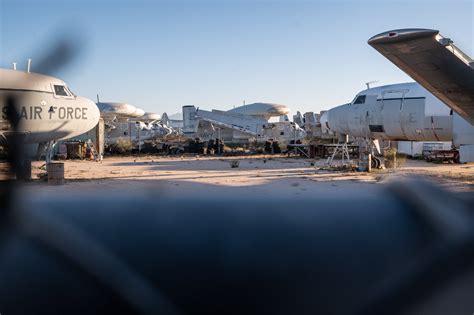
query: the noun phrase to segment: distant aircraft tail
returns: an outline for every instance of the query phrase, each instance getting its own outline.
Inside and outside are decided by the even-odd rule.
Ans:
[[[319,123],[317,116],[314,112],[305,112],[303,116],[305,125],[307,123],[313,125],[317,125],[315,124]]]
[[[183,119],[183,133],[186,134],[191,134],[196,133],[198,128],[199,120],[196,115],[197,114],[197,110],[195,106],[193,105],[186,105],[182,107]]]
[[[304,125],[304,118],[300,112],[298,111],[297,110],[297,114],[293,116],[293,121],[299,125],[299,126],[303,127]]]
[[[165,126],[170,126],[170,120],[166,112],[164,112],[161,117],[161,120],[162,124],[167,125]]]

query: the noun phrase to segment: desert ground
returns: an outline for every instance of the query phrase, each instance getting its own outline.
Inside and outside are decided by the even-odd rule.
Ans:
[[[218,157],[198,156],[167,157],[151,156],[106,157],[102,162],[74,160],[65,161],[65,184],[61,186],[50,185],[45,181],[37,178],[45,171],[41,169],[43,162],[33,162],[32,171],[34,180],[23,184],[24,191],[32,195],[44,197],[60,194],[104,194],[110,192],[122,194],[150,194],[154,196],[166,195],[174,197],[185,196],[215,196],[223,194],[232,194],[242,198],[260,196],[267,198],[277,197],[284,198],[313,197],[318,195],[331,196],[366,194],[377,194],[380,188],[395,180],[409,181],[414,179],[424,179],[430,181],[455,194],[474,196],[474,164],[436,164],[418,160],[408,160],[400,167],[395,169],[377,170],[370,173],[333,171],[325,169],[325,160],[314,160],[298,158],[290,158],[283,156]],[[239,160],[239,168],[230,168],[231,161]]]

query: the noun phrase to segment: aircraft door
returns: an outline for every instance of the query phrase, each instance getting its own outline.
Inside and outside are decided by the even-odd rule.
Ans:
[[[384,139],[385,135],[383,125],[382,113],[383,113],[382,101],[375,100],[374,104],[368,105],[368,110],[366,113],[366,119],[371,138]]]
[[[403,129],[401,122],[401,113],[403,109],[406,90],[396,90],[394,91],[387,91],[382,93],[382,104],[383,112],[382,116],[383,120],[383,126],[387,137],[393,139],[398,139],[402,140],[407,139]]]
[[[361,135],[365,138],[369,137],[371,132],[369,126],[371,119],[371,110],[373,110],[377,108],[377,95],[366,95],[366,98],[364,106],[359,107],[358,116],[358,122],[360,126],[360,131]]]
[[[425,123],[425,98],[406,98],[404,102],[401,113],[401,125],[407,138],[413,141],[421,141],[426,139],[424,135]]]

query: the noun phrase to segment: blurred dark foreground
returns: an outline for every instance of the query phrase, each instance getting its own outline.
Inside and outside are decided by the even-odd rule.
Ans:
[[[5,184],[2,189],[2,214],[0,234],[0,314],[7,314],[346,314],[471,314],[474,310],[474,227],[472,199],[462,200],[427,183],[414,181],[408,184],[393,184],[374,195],[333,199],[321,197],[310,200],[266,200],[262,197],[244,201],[235,196],[221,196],[199,200],[184,197],[179,199],[163,196],[140,198],[107,195],[87,199],[62,195],[44,199],[21,195],[21,190]]]

